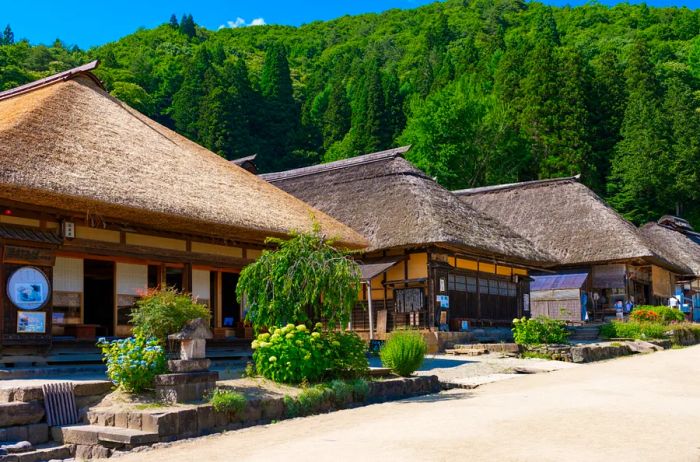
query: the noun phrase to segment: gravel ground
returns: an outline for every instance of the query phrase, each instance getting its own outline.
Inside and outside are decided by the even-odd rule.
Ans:
[[[473,390],[453,390],[442,393],[260,426],[174,445],[168,448],[127,455],[119,461],[151,461],[188,462],[193,460],[220,461],[393,461],[429,461],[590,462],[699,461],[700,457],[698,422],[700,411],[700,346],[671,350],[572,367],[546,374],[517,375],[517,379],[488,384]],[[546,366],[534,360],[526,360],[526,365]],[[444,369],[468,368],[467,364]]]

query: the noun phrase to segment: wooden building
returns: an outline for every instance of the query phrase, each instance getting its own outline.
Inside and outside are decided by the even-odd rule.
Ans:
[[[636,227],[625,220],[591,190],[579,182],[577,176],[564,178],[517,183],[455,191],[463,202],[509,227],[554,256],[558,262],[556,269],[559,274],[584,273],[588,275],[586,307],[577,318],[570,311],[559,318],[578,322],[585,320],[584,313],[588,313],[588,320],[596,320],[615,315],[614,303],[631,301],[635,304],[665,304],[672,295],[676,277],[686,272],[684,267],[661,256],[638,231]]]
[[[357,331],[376,332],[379,339],[387,331],[406,326],[457,331],[464,330],[470,325],[510,324],[513,318],[527,310],[528,276],[531,267],[541,268],[553,258],[502,224],[469,206],[408,162],[403,156],[408,148],[404,147],[325,164],[282,172],[262,175],[268,181],[353,228],[370,240],[369,250],[360,257],[366,290],[361,294],[362,302],[353,314],[352,327]]]
[[[235,165],[140,114],[108,94],[91,72],[98,64],[94,62],[0,94],[0,285],[4,288],[0,302],[0,343],[5,353],[13,345],[49,345],[55,337],[123,336],[129,333],[128,315],[138,295],[149,287],[169,285],[192,293],[212,308],[214,328],[233,327],[244,315],[234,296],[239,270],[259,255],[267,236],[283,236],[294,230],[310,229],[312,213],[327,233],[337,236],[342,244],[355,248],[364,246],[366,241],[351,229]]]
[[[697,240],[698,235],[687,222],[681,227],[676,226],[679,219],[674,217],[673,223],[666,215],[657,222],[650,222],[640,228],[640,232],[660,255],[667,259],[684,268],[684,272],[676,277],[674,295],[679,301],[679,305],[693,320],[700,321],[700,245]]]

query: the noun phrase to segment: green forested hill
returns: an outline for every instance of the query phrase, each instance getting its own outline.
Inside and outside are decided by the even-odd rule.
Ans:
[[[700,37],[700,10],[621,5],[612,8],[594,4],[573,8],[554,8],[518,0],[450,0],[411,10],[397,10],[312,23],[301,27],[266,26],[211,31],[195,26],[190,17],[131,35],[92,50],[66,49],[59,41],[50,47],[14,42],[7,33],[0,49],[0,90],[97,58],[103,61],[98,73],[113,94],[139,110],[229,159],[257,152],[261,170],[270,171],[347,157],[410,143],[409,159],[451,189],[582,173],[583,181],[607,198],[624,216],[638,223],[677,211],[700,227]]]

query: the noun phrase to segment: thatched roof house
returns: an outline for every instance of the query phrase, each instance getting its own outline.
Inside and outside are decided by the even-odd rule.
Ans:
[[[471,254],[529,264],[541,264],[553,261],[552,257],[515,232],[460,200],[402,157],[409,147],[402,147],[339,161],[260,176],[266,180],[353,228],[370,240],[370,250],[436,245],[460,249]]]
[[[695,278],[700,277],[700,246],[682,233],[653,221],[642,226],[638,231],[643,235],[658,254],[662,256],[667,260],[684,267],[686,271],[680,275],[689,278]]]
[[[358,233],[228,161],[146,117],[108,94],[90,72],[98,63],[89,64],[0,94],[0,199],[19,202],[44,208],[69,210],[111,221],[160,228],[166,227],[177,232],[259,241],[268,236],[284,235],[293,230],[310,229],[313,214],[327,234],[337,237],[341,243],[353,247],[363,247],[366,241]]]
[[[612,262],[638,259],[652,262],[675,271],[683,270],[657,254],[639,233],[635,226],[628,222],[591,190],[579,182],[579,176],[547,180],[542,180],[461,190],[454,192],[464,203],[505,224],[539,246],[547,249],[561,265],[600,264]]]

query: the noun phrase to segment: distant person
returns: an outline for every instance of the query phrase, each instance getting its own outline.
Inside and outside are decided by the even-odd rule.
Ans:
[[[669,306],[673,308],[678,308],[679,302],[679,301],[676,297],[673,297],[669,298]]]
[[[628,300],[625,305],[625,313],[628,314],[633,310],[634,306],[634,305],[633,301],[629,300]]]
[[[616,317],[619,319],[624,319],[623,304],[622,300],[619,300],[615,302],[614,307],[615,307]]]

